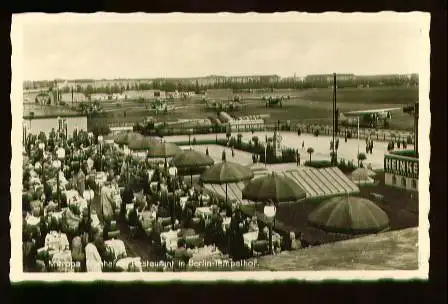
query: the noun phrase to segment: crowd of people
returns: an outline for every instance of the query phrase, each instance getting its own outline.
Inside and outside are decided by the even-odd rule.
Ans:
[[[131,271],[142,271],[145,265],[140,257],[131,252],[126,244],[136,238],[142,238],[150,244],[151,251],[147,255],[150,259],[168,261],[174,270],[186,267],[190,259],[232,258],[238,260],[256,255],[293,249],[300,247],[300,241],[296,240],[294,234],[284,238],[274,232],[273,239],[273,248],[269,247],[267,226],[258,220],[243,213],[239,206],[228,202],[210,193],[205,193],[201,186],[189,183],[177,174],[177,168],[164,161],[158,161],[132,156],[126,149],[115,144],[108,144],[87,131],[75,130],[71,137],[63,132],[52,130],[48,135],[43,133],[37,135],[29,134],[24,143],[23,182],[22,208],[23,212],[23,261],[24,271],[64,271],[68,272]]]

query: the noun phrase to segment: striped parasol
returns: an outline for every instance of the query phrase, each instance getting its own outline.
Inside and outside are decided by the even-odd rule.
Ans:
[[[214,184],[226,184],[226,203],[227,201],[227,183],[233,183],[252,179],[254,176],[253,172],[249,168],[242,165],[224,160],[225,161],[215,164],[209,168],[202,174],[200,178],[201,182],[205,183]]]

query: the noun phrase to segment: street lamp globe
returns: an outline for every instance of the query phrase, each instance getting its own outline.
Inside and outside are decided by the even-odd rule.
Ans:
[[[102,143],[103,141],[103,136],[99,135],[101,136],[97,136],[99,137],[97,138],[99,143]]]
[[[52,166],[56,169],[60,169],[61,167],[61,161],[59,160],[55,160],[52,162]]]
[[[45,143],[42,142],[38,144],[39,149],[43,151],[45,148]]]
[[[270,220],[271,220],[275,217],[276,213],[276,207],[273,205],[266,205],[264,208],[264,215]]]
[[[65,149],[61,147],[56,151],[57,157],[60,161],[61,160],[65,159]]]

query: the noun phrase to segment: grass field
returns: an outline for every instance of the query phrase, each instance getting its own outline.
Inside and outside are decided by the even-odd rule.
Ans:
[[[320,123],[331,124],[331,99],[332,89],[312,89],[310,90],[281,92],[294,97],[284,103],[282,108],[278,107],[266,108],[264,102],[259,99],[260,94],[244,101],[245,107],[229,114],[235,116],[270,114],[269,122],[284,121],[289,120],[293,123],[312,121],[318,118]],[[338,107],[342,113],[349,111],[396,107],[415,102],[418,98],[418,88],[372,88],[338,89]],[[134,122],[155,114],[146,108],[146,104],[133,101],[124,101],[120,107],[115,106],[117,102],[103,102],[103,109],[108,112],[103,116],[95,118],[109,123]],[[198,97],[182,101],[178,100],[170,102],[173,107],[181,107],[168,114],[158,116],[159,121],[171,121],[179,119],[185,119],[204,118],[210,115],[217,115],[213,111],[205,111],[205,106]],[[399,110],[393,112],[390,124],[390,129],[413,130],[413,118]],[[242,98],[250,97],[246,94]]]
[[[380,87],[376,88],[350,88],[338,89],[337,94],[337,102],[348,103],[373,104],[394,104],[398,105],[405,104],[409,104],[418,101],[418,87]],[[326,101],[331,102],[332,98],[332,89],[328,88],[329,89],[308,90],[303,93],[302,98],[313,101]]]

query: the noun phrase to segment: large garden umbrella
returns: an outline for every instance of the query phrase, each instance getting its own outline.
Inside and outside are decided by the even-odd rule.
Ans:
[[[172,157],[178,154],[183,151],[176,145],[171,143],[162,142],[158,142],[150,148],[148,152],[148,157],[157,158],[164,158],[166,164],[166,160],[168,157]]]
[[[203,183],[216,184],[226,184],[226,203],[227,201],[227,184],[239,182],[245,180],[251,180],[254,176],[253,172],[249,168],[242,165],[224,160],[225,161],[215,164],[209,168],[201,175],[200,179]]]
[[[131,140],[139,138],[144,136],[140,134],[135,132],[129,132],[125,131],[120,133],[115,136],[114,141],[116,144],[123,145],[128,145]]]
[[[273,172],[271,174],[251,180],[242,191],[242,198],[257,202],[267,202],[272,200],[274,202],[286,202],[302,200],[306,197],[306,193],[298,184],[288,177],[276,174]]]
[[[387,214],[379,207],[372,202],[364,198],[358,197],[351,197],[347,195],[345,196],[335,197],[323,202],[309,215],[308,220],[309,224],[326,232],[352,234],[376,233],[388,228],[390,222]]]
[[[146,150],[148,150],[158,144],[153,138],[141,136],[141,137],[136,136],[138,137],[131,138],[131,139],[128,144],[128,148],[131,150],[141,151]]]
[[[191,173],[191,169],[209,166],[214,164],[214,160],[207,155],[197,151],[191,149],[178,154],[175,156],[172,162],[177,168],[182,168],[189,169]],[[190,173],[191,179],[192,183],[192,175]]]

